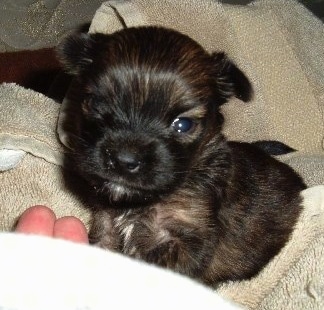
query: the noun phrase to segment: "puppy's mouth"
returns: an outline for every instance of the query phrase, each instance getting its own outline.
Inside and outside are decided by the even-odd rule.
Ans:
[[[97,194],[105,196],[109,198],[110,202],[139,202],[150,201],[153,197],[152,193],[148,190],[123,184],[118,182],[112,181],[104,181],[100,187],[94,185],[94,189]]]

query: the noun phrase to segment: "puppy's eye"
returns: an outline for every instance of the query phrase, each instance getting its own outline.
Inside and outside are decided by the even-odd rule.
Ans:
[[[174,130],[179,133],[186,133],[193,129],[195,124],[194,123],[190,118],[184,117],[179,117],[174,120],[171,125]]]

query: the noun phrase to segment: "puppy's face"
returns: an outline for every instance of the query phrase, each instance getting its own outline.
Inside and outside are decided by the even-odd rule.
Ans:
[[[203,50],[201,46],[188,37],[175,31],[154,27],[131,28],[109,35],[97,34],[89,35],[83,34],[70,36],[59,46],[59,55],[68,70],[77,76],[76,96],[74,100],[76,113],[69,120],[75,129],[73,143],[75,165],[80,175],[86,179],[96,190],[115,202],[131,201],[138,202],[150,201],[155,198],[172,191],[190,176],[195,165],[205,154],[208,145],[215,144],[220,134],[222,118],[218,108],[232,96],[236,96],[245,101],[250,98],[251,86],[243,73],[221,53],[209,54]],[[217,149],[217,145],[212,146]]]

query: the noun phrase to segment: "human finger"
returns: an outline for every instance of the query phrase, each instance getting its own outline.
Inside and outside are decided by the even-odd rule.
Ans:
[[[80,243],[88,243],[88,236],[87,231],[84,224],[83,225],[82,221],[75,217],[71,216],[66,216],[56,220],[54,227],[54,237],[68,240]]]
[[[20,217],[16,226],[15,231],[17,232],[29,234],[34,234],[48,236],[53,236],[53,231],[56,217],[53,211],[49,208],[45,206],[39,205],[31,207],[24,211]]]

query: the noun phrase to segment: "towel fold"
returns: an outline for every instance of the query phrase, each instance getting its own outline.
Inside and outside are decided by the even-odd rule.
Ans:
[[[0,90],[0,165],[4,169],[0,174],[0,182],[1,186],[0,197],[0,230],[11,230],[17,218],[24,210],[33,205],[40,204],[50,206],[58,217],[70,215],[78,216],[88,227],[90,213],[86,208],[86,204],[66,188],[62,166],[64,155],[64,148],[57,138],[56,128],[60,105],[41,94],[14,84],[1,84]]]

